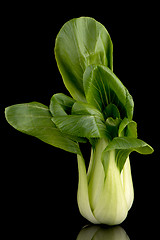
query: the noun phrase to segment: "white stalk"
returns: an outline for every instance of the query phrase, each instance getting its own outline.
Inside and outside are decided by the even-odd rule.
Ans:
[[[126,217],[131,206],[133,202],[134,195],[130,164],[128,157],[121,173],[116,163],[115,156],[115,149],[107,152],[102,152],[108,144],[108,140],[100,139],[97,143],[95,147],[94,151],[92,150],[89,168],[88,169],[88,174],[86,173],[86,169],[84,160],[82,156],[78,155],[78,163],[79,177],[78,192],[77,196],[79,209],[82,215],[91,222],[97,224],[99,223],[111,225],[116,225],[121,223]]]
[[[123,189],[120,172],[117,166],[115,159],[115,152],[113,149],[111,152],[110,150],[110,155],[108,161],[108,167],[102,193],[101,194],[94,210],[94,214],[97,220],[101,222],[109,225],[113,225],[120,224],[126,217],[128,212],[128,208]]]
[[[132,179],[131,170],[129,157],[128,157],[123,168],[122,173],[121,171],[121,176],[124,192],[128,207],[128,211],[130,209],[133,203],[134,197],[134,191]]]

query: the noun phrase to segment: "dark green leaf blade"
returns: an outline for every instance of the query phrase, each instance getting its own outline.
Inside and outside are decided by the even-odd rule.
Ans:
[[[101,121],[101,119],[91,115],[69,115],[67,116],[56,116],[52,118],[53,121],[57,127],[61,131],[66,134],[68,134],[79,137],[93,138],[102,137],[106,134],[106,128],[105,123]]]
[[[137,138],[137,123],[135,121],[131,120],[127,119],[129,118],[124,118],[120,124],[118,134],[119,137],[125,136]]]
[[[75,104],[75,100],[70,97],[66,96],[67,95],[60,93],[56,93],[58,94],[54,94],[51,99],[49,108],[51,113],[53,117],[67,116],[71,114],[72,110],[72,106]],[[81,142],[83,143],[87,141],[87,139],[80,137],[77,136],[72,134],[68,134],[65,136],[77,142]]]
[[[113,119],[112,117],[108,117],[106,120],[106,127],[108,132],[110,136],[110,139],[114,139],[112,138],[117,137],[118,133],[118,128],[121,120],[119,118]]]
[[[51,113],[54,116],[58,116],[56,115],[61,116],[66,115],[71,113],[71,111],[72,107],[75,102],[75,100],[70,97],[65,95],[66,94],[60,93],[58,93],[53,95],[50,101],[50,104],[49,109]]]
[[[118,167],[119,167],[120,171],[122,171],[123,167],[128,156],[132,151],[135,151],[141,154],[150,154],[154,151],[152,147],[143,141],[142,140],[131,137],[115,137],[108,145],[104,151],[106,152],[112,150],[118,150],[116,155],[116,159]]]
[[[80,154],[80,152],[79,145],[59,131],[51,120],[52,116],[50,113],[49,108],[44,105],[40,103],[34,102],[30,102],[32,103],[19,104],[10,106],[5,109],[5,115],[8,122],[11,126],[20,131],[29,135],[36,137],[41,140],[51,145],[73,153]]]
[[[111,104],[108,104],[105,108],[103,112],[104,118],[107,119],[109,117],[111,117],[115,119],[118,118],[120,119],[120,114],[118,109],[115,104],[109,103]]]
[[[87,66],[91,64],[101,64],[107,66],[111,69],[113,69],[113,58],[112,54],[113,50],[112,42],[108,33],[104,26],[92,18],[86,17],[82,17],[73,19],[64,24],[57,36],[55,46],[55,55],[58,67],[62,76],[65,85],[68,90],[73,98],[79,101],[85,101],[85,96],[83,86],[83,74]]]
[[[97,109],[93,106],[89,104],[81,102],[75,102],[72,107],[72,109],[71,113],[74,115],[91,115],[96,117],[102,120],[103,121],[104,121],[103,114]]]
[[[133,100],[127,89],[125,87],[121,82],[110,69],[104,66],[98,65],[92,65],[88,66],[84,74],[83,79],[84,88],[87,101],[89,103],[96,107],[99,111],[103,112],[107,105],[112,103],[113,104],[117,107],[120,113],[122,120],[125,116],[132,120],[133,115],[133,111],[134,105]]]

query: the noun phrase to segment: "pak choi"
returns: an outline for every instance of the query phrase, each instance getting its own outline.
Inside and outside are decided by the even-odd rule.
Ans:
[[[55,55],[58,67],[62,77],[63,81],[71,96],[67,96],[62,93],[54,94],[51,99],[49,107],[37,102],[13,105],[5,109],[5,115],[8,123],[16,129],[22,132],[33,136],[51,145],[76,154],[78,161],[79,180],[77,197],[79,209],[81,214],[92,223],[113,225],[120,224],[126,217],[133,203],[134,195],[129,155],[133,151],[143,154],[152,154],[153,148],[143,141],[137,138],[137,125],[133,118],[134,103],[132,97],[127,89],[113,72],[113,45],[108,32],[103,25],[92,18],[86,17],[73,19],[66,23],[64,25],[58,34],[55,44]],[[86,164],[79,144],[90,143],[91,149],[91,155],[88,169],[86,169]]]

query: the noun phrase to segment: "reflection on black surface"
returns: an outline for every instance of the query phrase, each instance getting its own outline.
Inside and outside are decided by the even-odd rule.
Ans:
[[[94,240],[92,239],[99,240],[129,240],[129,238],[128,236],[122,227],[119,226],[107,228],[103,228],[99,226],[95,225],[96,226],[85,226],[79,233],[76,240]]]

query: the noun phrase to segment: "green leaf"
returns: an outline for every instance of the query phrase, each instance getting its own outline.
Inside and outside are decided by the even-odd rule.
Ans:
[[[118,118],[120,118],[120,113],[118,109],[115,104],[111,104],[113,103],[109,104],[108,104],[104,110],[103,113],[105,119],[108,119],[106,118],[111,117],[115,119]]]
[[[110,137],[110,139],[114,139],[112,138],[117,137],[118,133],[118,128],[121,121],[119,118],[113,119],[112,117],[108,117],[106,120],[106,124],[107,132],[109,133]]]
[[[152,147],[143,141],[142,140],[130,137],[115,137],[108,145],[104,151],[105,152],[112,150],[117,150],[116,153],[116,159],[118,167],[121,173],[126,160],[128,156],[131,152],[135,151],[141,154],[150,154],[154,151]]]
[[[91,115],[96,117],[102,120],[103,121],[104,121],[103,114],[93,106],[89,104],[81,102],[75,102],[72,107],[72,112],[70,112],[74,115]]]
[[[52,118],[52,120],[60,131],[66,134],[73,135],[73,136],[90,138],[102,137],[105,136],[106,132],[106,128],[105,123],[101,121],[101,119],[91,115],[69,115],[67,116],[56,116]]]
[[[8,122],[8,123],[16,129],[20,131],[29,135],[31,135],[51,145],[73,153],[80,154],[79,144],[75,142],[64,134],[59,131],[51,120],[52,116],[50,113],[49,108],[44,105],[40,103],[34,102],[30,102],[32,103],[19,104],[8,107],[5,110],[5,115]]]
[[[96,107],[99,111],[103,112],[107,105],[112,103],[113,104],[117,107],[120,113],[121,118],[127,117],[132,120],[134,104],[133,100],[127,89],[125,87],[121,82],[114,74],[110,69],[104,66],[96,65],[90,65],[86,70],[84,74],[84,81],[83,81],[86,98],[88,103],[91,104]]]
[[[58,117],[64,116],[68,116],[68,114],[71,114],[72,110],[72,106],[74,105],[75,101],[75,100],[69,97],[64,94],[60,93],[56,94],[54,94],[51,99],[49,108],[51,113],[52,113],[52,116],[57,118]],[[77,136],[72,134],[67,134],[66,136],[73,140],[77,142],[81,142],[83,143],[87,142],[87,139],[80,137]],[[52,120],[53,122],[53,119]]]
[[[54,94],[51,99],[49,109],[52,115],[55,116],[57,115],[60,116],[66,115],[71,113],[71,109],[73,105],[75,102],[75,100],[70,97],[69,97],[62,93],[56,93],[58,94]]]
[[[131,120],[127,119],[129,118],[124,118],[120,124],[119,127],[118,136],[120,137],[125,136],[137,138],[137,123],[135,121]]]
[[[73,115],[62,114],[58,115],[58,114],[53,116],[52,120],[60,131],[71,136],[77,137],[88,138],[103,137],[106,133],[106,128],[104,120],[102,113],[98,111],[95,107],[86,103],[80,102],[75,102],[72,107],[71,114]]]
[[[83,86],[83,74],[87,66],[91,64],[101,64],[107,66],[111,69],[113,69],[113,59],[112,55],[113,49],[112,43],[109,35],[107,31],[104,26],[92,18],[86,17],[82,17],[80,18],[75,18],[64,24],[57,36],[55,46],[55,55],[58,67],[62,76],[65,85],[68,90],[73,98],[79,101],[85,101],[85,96]]]

